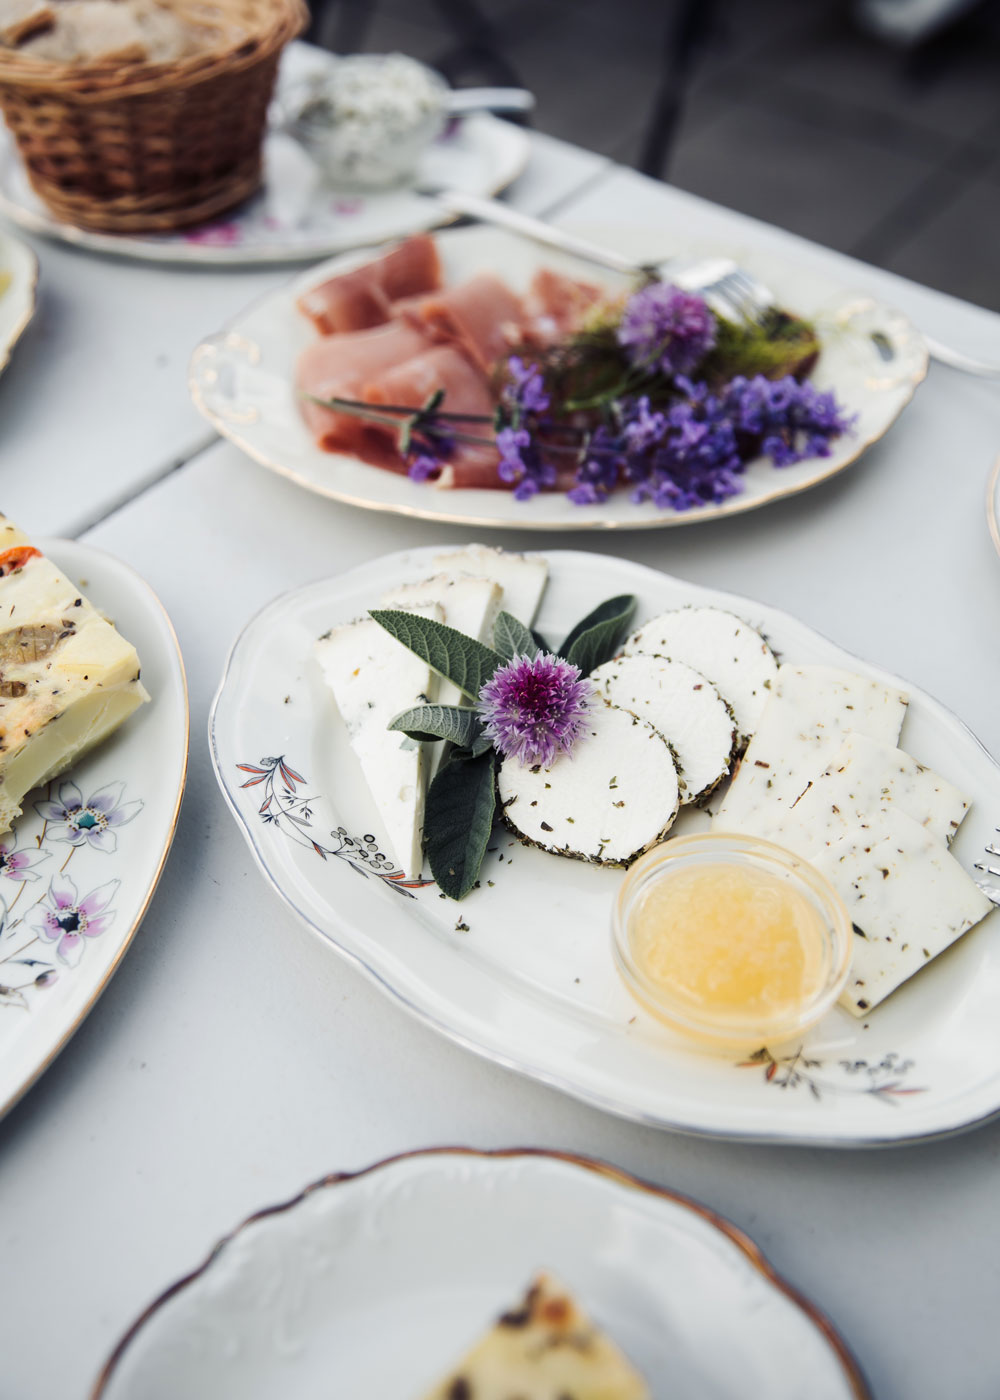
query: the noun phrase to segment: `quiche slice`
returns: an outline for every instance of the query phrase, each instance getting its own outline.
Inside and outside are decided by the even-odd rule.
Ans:
[[[533,1281],[519,1305],[504,1313],[441,1383],[425,1395],[422,1400],[652,1400],[649,1388],[615,1344],[585,1314],[565,1288],[545,1272]]]
[[[119,726],[149,696],[141,683],[139,659],[135,650],[90,603],[73,583],[12,523],[0,515],[0,834],[7,831],[20,814],[25,793],[57,776]]]

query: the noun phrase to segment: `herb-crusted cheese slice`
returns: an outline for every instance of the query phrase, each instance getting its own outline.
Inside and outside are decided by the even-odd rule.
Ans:
[[[651,1400],[651,1391],[617,1346],[591,1321],[564,1287],[544,1273],[532,1284],[522,1302],[504,1314],[443,1381],[424,1396],[424,1400],[529,1400]]]
[[[624,646],[624,654],[643,653],[661,656],[687,664],[708,678],[732,708],[743,741],[755,732],[758,720],[768,699],[778,669],[775,657],[762,635],[732,613],[711,607],[686,607],[661,614],[630,635]]]
[[[422,862],[422,834],[427,778],[426,746],[386,727],[399,712],[433,699],[434,678],[430,668],[370,617],[330,629],[315,645],[316,656],[346,726],[351,743],[384,825],[394,857],[408,878],[419,878]],[[441,608],[434,603],[411,609],[415,614],[442,622]]]
[[[541,556],[510,553],[497,548],[480,545],[471,545],[464,549],[435,556],[434,564],[437,569],[451,573],[462,573],[488,579],[499,585],[502,590],[501,608],[530,628],[534,621],[548,577],[548,562]]]
[[[21,810],[25,793],[53,778],[113,731],[149,697],[140,680],[140,663],[135,650],[52,562],[41,554],[15,525],[0,516],[0,832],[8,831]]]
[[[905,713],[908,697],[869,678],[826,666],[779,667],[772,695],[759,719],[758,727],[714,820],[715,829],[750,833],[767,838],[775,835],[797,797],[833,760],[848,733],[858,732],[890,748],[896,743]]]
[[[559,755],[549,767],[526,767],[513,758],[505,758],[498,769],[497,786],[504,819],[523,840],[551,852],[599,864],[626,865],[663,837],[677,815],[680,786],[672,753],[664,737],[644,719],[599,699],[590,709],[571,755]]]
[[[860,1018],[981,920],[993,907],[961,866],[934,835],[900,811],[886,808],[874,815],[863,827],[811,857],[813,865],[829,879],[844,901],[855,929],[851,969],[841,1004]]]
[[[706,676],[682,663],[640,653],[618,657],[596,668],[590,677],[608,701],[647,720],[668,740],[676,755],[683,784],[681,800],[684,805],[704,799],[729,772],[736,751],[737,731],[732,711]]]

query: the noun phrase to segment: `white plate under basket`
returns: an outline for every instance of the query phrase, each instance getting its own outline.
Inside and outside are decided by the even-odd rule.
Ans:
[[[220,784],[266,877],[301,918],[416,1015],[465,1046],[609,1111],[657,1126],[744,1139],[855,1146],[900,1142],[954,1132],[1000,1112],[1000,945],[995,912],[861,1023],[837,1007],[795,1052],[733,1061],[691,1051],[633,1004],[613,967],[609,932],[611,905],[623,875],[523,847],[498,826],[483,867],[481,887],[460,904],[441,898],[435,885],[406,889],[387,856],[380,822],[312,654],[313,640],[332,625],[364,614],[387,588],[431,574],[434,548],[391,555],[277,599],[250,623],[233,648],[210,719],[210,745]],[[844,651],[787,614],[746,599],[711,591],[614,557],[555,550],[547,553],[552,571],[537,626],[554,644],[599,601],[629,591],[639,596],[639,620],[688,603],[727,607],[761,628],[787,662],[840,666],[904,688],[911,695],[901,746],[962,788],[973,804],[952,849],[970,872],[1000,821],[1000,769],[961,722],[931,697]]]

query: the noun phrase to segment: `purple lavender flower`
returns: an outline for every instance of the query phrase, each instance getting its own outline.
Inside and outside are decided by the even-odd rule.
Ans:
[[[747,440],[748,455],[755,449],[770,457],[777,468],[792,465],[811,456],[829,456],[833,439],[852,429],[856,419],[845,414],[831,392],[819,391],[810,381],[800,382],[790,375],[773,381],[759,375],[749,380],[742,376],[734,378],[724,392],[725,408],[733,423],[735,431]]]
[[[626,350],[633,365],[659,370],[668,375],[690,372],[713,347],[716,340],[716,321],[703,299],[666,283],[655,282],[632,294],[627,301],[617,333],[618,342]]]
[[[419,483],[426,482],[440,470],[441,462],[437,457],[426,452],[422,452],[415,455],[410,462],[407,473],[410,479]]]
[[[547,767],[561,754],[569,754],[581,734],[594,689],[591,682],[582,678],[578,667],[552,654],[541,653],[533,658],[517,657],[497,670],[480,691],[478,710],[485,724],[485,733],[500,753],[527,766],[538,764]]]
[[[576,473],[574,487],[567,493],[570,500],[577,505],[598,504],[605,500],[619,483],[620,472],[626,461],[627,450],[625,441],[607,426],[601,425],[593,432]]]
[[[55,942],[58,959],[74,967],[82,955],[85,944],[83,940],[101,935],[115,916],[109,909],[120,883],[116,878],[80,899],[74,881],[64,875],[53,878],[46,896],[35,907],[26,921],[44,942]]]
[[[529,499],[541,489],[555,485],[557,475],[555,466],[545,459],[542,449],[527,428],[507,426],[496,432],[496,443],[500,456],[498,474],[502,480],[510,484],[515,484],[514,496],[519,502]]]
[[[515,416],[519,417],[515,410],[520,410],[520,414],[529,413],[541,414],[547,411],[550,405],[550,398],[545,389],[543,376],[537,364],[526,365],[520,357],[511,355],[507,362],[508,380],[503,393],[506,405],[515,412]]]
[[[51,824],[64,826],[65,830],[52,833],[55,839],[65,841],[75,847],[85,845],[110,854],[117,849],[116,828],[131,822],[142,808],[142,801],[121,802],[125,786],[123,782],[113,783],[97,791],[85,801],[80,789],[72,781],[60,784],[57,801],[45,800],[34,804],[36,812]]]

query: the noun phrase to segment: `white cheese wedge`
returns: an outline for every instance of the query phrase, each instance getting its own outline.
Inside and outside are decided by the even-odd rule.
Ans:
[[[0,516],[0,833],[8,830],[21,811],[26,792],[51,780],[113,731],[149,697],[140,680],[140,663],[135,650],[51,561],[40,554],[18,528]]]
[[[491,580],[502,588],[501,608],[529,627],[533,625],[548,578],[548,562],[541,556],[510,553],[497,548],[474,544],[462,550],[436,555],[433,562],[436,569],[450,573],[462,573]]]
[[[424,1396],[423,1400],[534,1400],[651,1400],[651,1391],[617,1346],[592,1322],[565,1288],[544,1273],[535,1281],[519,1304],[502,1314],[493,1328],[470,1350],[451,1373]]]
[[[495,620],[501,608],[502,588],[489,579],[451,573],[443,573],[415,583],[402,585],[388,591],[381,597],[379,606],[385,608],[406,608],[434,602],[442,608],[442,621],[450,627],[492,647]],[[470,703],[464,693],[452,682],[439,678],[436,702],[443,705],[462,705]]]
[[[713,685],[701,673],[682,663],[639,653],[614,659],[593,670],[590,678],[609,702],[645,718],[668,740],[677,758],[683,785],[681,805],[695,803],[708,795],[729,772],[736,751],[737,731],[732,711]]]
[[[845,836],[884,806],[892,806],[920,824],[947,846],[967,812],[970,804],[955,786],[901,750],[880,743],[860,733],[847,734],[833,761],[816,777],[808,780],[800,793],[787,808],[773,809],[774,825],[761,833],[804,856]]]
[[[906,696],[869,678],[826,666],[781,666],[771,696],[735,776],[714,819],[714,828],[768,837],[778,830],[792,805],[808,785],[831,763],[848,733],[857,732],[891,748],[897,740],[906,709]]]
[[[664,836],[676,817],[679,801],[679,781],[672,753],[663,736],[644,719],[600,700],[593,704],[584,729],[569,755],[560,755],[549,768],[524,766],[514,759],[503,759],[498,772],[498,793],[505,820],[523,840],[554,853],[601,864],[626,865]]]
[[[760,633],[731,613],[711,607],[688,607],[664,613],[645,624],[628,638],[623,649],[625,654],[642,653],[658,655],[687,664],[708,678],[734,711],[742,742],[754,733],[761,713],[768,699],[778,668],[772,651]]]
[[[843,900],[855,928],[851,971],[840,1003],[860,1018],[987,915],[993,907],[958,862],[931,832],[901,812],[887,807],[874,815],[863,827],[810,857],[815,867],[828,878]]]
[[[383,822],[395,860],[409,878],[418,878],[422,867],[422,837],[427,778],[425,746],[386,726],[400,711],[435,699],[435,678],[429,667],[369,617],[333,628],[315,643],[315,654],[347,728],[350,741]],[[442,621],[442,609],[435,603],[411,609],[419,616]]]

